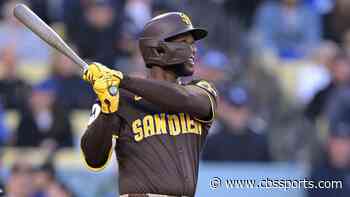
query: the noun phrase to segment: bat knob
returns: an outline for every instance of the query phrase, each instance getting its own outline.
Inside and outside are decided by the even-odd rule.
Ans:
[[[110,95],[112,96],[116,96],[118,93],[118,87],[116,86],[110,86],[108,89]]]

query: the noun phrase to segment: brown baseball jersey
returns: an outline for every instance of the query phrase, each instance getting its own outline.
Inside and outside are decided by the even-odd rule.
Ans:
[[[159,106],[131,92],[121,89],[119,108],[115,114],[109,115],[98,115],[98,107],[93,108],[92,118],[90,125],[95,123],[94,119],[102,119],[96,116],[104,116],[104,120],[99,122],[119,120],[118,129],[111,126],[107,129],[112,130],[115,141],[114,149],[118,160],[119,168],[119,188],[120,194],[138,194],[151,193],[171,195],[179,195],[194,196],[198,177],[199,157],[214,116],[216,107],[217,93],[213,85],[204,80],[193,80],[183,85],[193,85],[202,88],[208,96],[211,104],[211,114],[208,120],[200,120],[185,112],[179,113],[172,113],[160,108]],[[95,126],[93,132],[102,132],[98,126]],[[102,167],[108,162],[107,158]],[[115,116],[108,120],[108,116]],[[112,151],[110,149],[109,157]]]

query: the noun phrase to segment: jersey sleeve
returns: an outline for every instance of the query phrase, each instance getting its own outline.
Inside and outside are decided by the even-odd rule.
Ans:
[[[211,110],[211,114],[210,115],[207,119],[204,120],[196,118],[196,120],[201,121],[199,122],[209,123],[213,121],[216,115],[217,108],[218,92],[214,85],[210,82],[206,80],[195,80],[189,83],[204,90],[210,101]]]
[[[85,165],[89,170],[94,171],[101,171],[106,167],[110,160],[118,138],[119,138],[119,130],[121,121],[117,114],[105,114],[101,112],[101,108],[99,102],[96,102],[93,106],[90,115],[86,130],[82,137],[81,142],[82,159]]]

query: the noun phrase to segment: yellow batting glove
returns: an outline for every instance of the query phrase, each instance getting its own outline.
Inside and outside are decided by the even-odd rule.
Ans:
[[[110,69],[103,65],[99,63],[93,62],[95,63],[90,64],[86,70],[84,72],[83,76],[83,80],[90,82],[92,84],[98,79],[102,77],[106,71],[110,70]]]
[[[103,65],[99,63],[94,62],[88,66],[88,69],[84,71],[83,78],[83,80],[90,82],[92,84],[98,79],[102,77],[103,75],[110,74],[115,76],[122,80],[123,78],[123,74],[119,71],[110,69]]]
[[[101,110],[103,113],[107,113],[107,114],[116,112],[118,110],[119,102],[119,89],[115,90],[117,91],[115,95],[111,95],[109,92],[109,87],[113,86],[114,87],[119,88],[119,86],[121,79],[114,75],[110,74],[106,74],[96,80],[93,84],[93,89],[97,96],[101,104]]]
[[[108,69],[104,70],[104,74],[111,75],[114,77],[119,78],[119,80],[122,80],[123,78],[123,73],[119,71],[107,68]]]

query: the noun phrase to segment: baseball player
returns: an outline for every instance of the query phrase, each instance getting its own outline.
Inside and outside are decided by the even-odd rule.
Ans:
[[[194,69],[194,59],[196,51],[194,43],[208,35],[206,30],[193,27],[188,16],[178,12],[170,12],[158,16],[150,20],[145,26],[139,42],[141,52],[149,72],[148,78],[144,79],[128,76],[116,70],[112,70],[97,63],[90,64],[83,77],[85,81],[90,82],[99,100],[93,107],[88,127],[81,139],[81,146],[85,162],[90,169],[97,171],[102,170],[108,162],[114,149],[119,165],[119,190],[122,197],[149,197],[194,196],[198,177],[199,155],[203,147],[208,131],[215,116],[217,93],[212,84],[204,80],[190,80],[186,82],[181,77],[193,75]],[[117,95],[111,95],[107,89],[112,86],[120,87]]]

